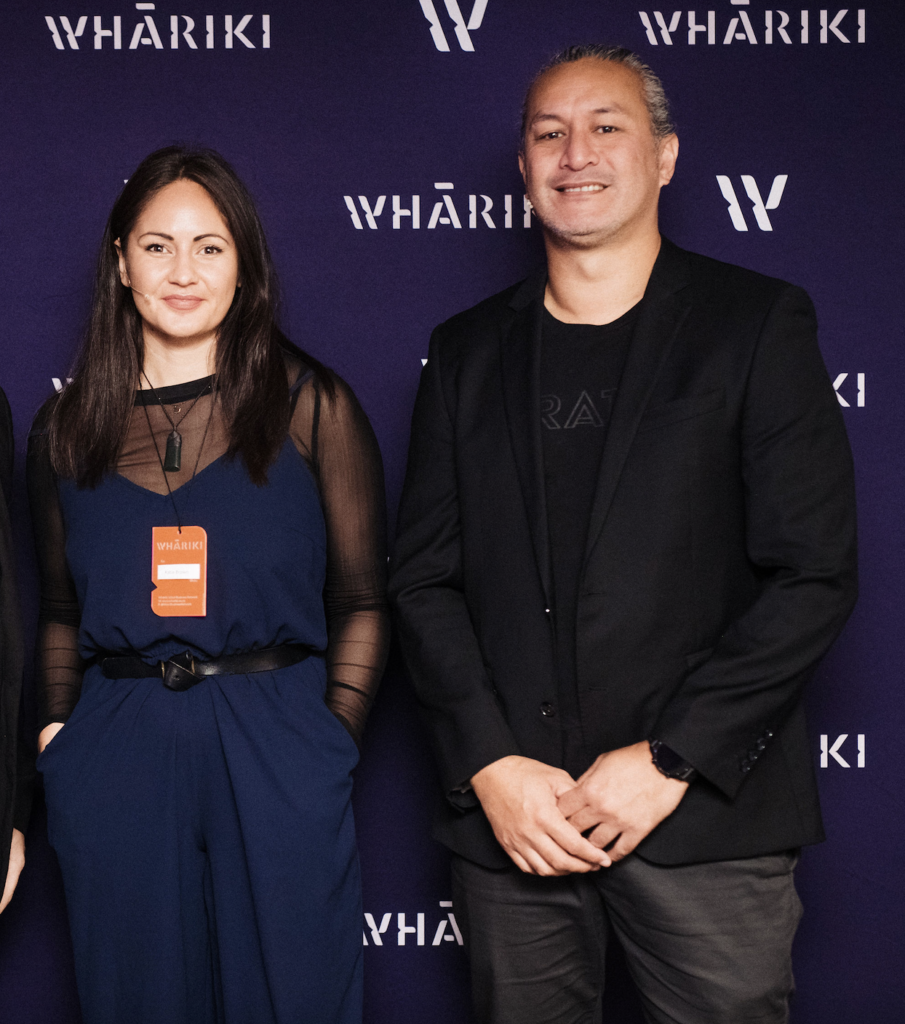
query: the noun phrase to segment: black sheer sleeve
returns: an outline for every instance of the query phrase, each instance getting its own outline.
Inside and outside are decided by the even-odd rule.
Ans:
[[[327,530],[327,571],[324,598],[328,627],[328,704],[358,743],[385,664],[389,641],[389,618],[386,600],[386,516],[382,460],[371,425],[348,385],[333,375],[334,393],[312,374],[301,385],[293,412],[291,430],[293,441],[311,466],[318,481]]]
[[[40,606],[36,655],[36,679],[38,694],[38,730],[53,722],[66,722],[80,695],[83,667],[78,648],[80,608],[65,554],[65,528],[58,494],[56,477],[50,462],[44,427],[48,406],[39,413],[29,438],[26,470],[40,581]]]

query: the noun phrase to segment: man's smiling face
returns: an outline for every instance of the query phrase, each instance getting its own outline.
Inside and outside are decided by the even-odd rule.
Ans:
[[[550,242],[589,250],[599,245],[631,239],[637,232],[656,231],[659,190],[672,177],[679,144],[674,134],[660,140],[654,136],[638,73],[626,67],[591,57],[553,67],[536,81],[528,97],[525,140],[519,160],[527,194]]]

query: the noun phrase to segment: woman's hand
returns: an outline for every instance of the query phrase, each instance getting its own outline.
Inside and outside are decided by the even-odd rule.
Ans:
[[[38,752],[41,753],[60,730],[64,727],[64,723],[57,722],[50,724],[41,730],[38,739]]]
[[[9,859],[9,865],[2,897],[0,901],[0,914],[6,908],[12,898],[25,862],[25,838],[23,832],[13,828]]]

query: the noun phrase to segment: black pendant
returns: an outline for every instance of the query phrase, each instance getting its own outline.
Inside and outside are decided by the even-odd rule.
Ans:
[[[174,429],[168,436],[166,446],[165,458],[163,467],[165,472],[178,472],[181,468],[181,456],[182,438],[180,433]]]

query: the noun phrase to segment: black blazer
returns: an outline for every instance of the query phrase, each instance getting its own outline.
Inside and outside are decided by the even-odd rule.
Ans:
[[[14,449],[11,413],[5,394],[0,390],[0,542],[0,886],[5,883],[12,828],[16,827],[25,832],[28,823],[33,775],[33,754],[18,738],[19,708],[22,682],[23,650],[19,604],[15,582],[14,555],[8,505],[11,494]]]
[[[646,289],[610,422],[592,512],[577,611],[577,665],[580,709],[589,755],[654,737],[663,740],[701,772],[675,813],[644,840],[637,852],[656,863],[673,864],[757,855],[818,841],[823,837],[812,759],[801,706],[802,688],[850,613],[857,591],[852,462],[841,414],[817,346],[815,313],[807,294],[790,284],[683,251],[665,240]],[[442,324],[434,333],[417,397],[391,584],[403,655],[430,727],[446,798],[435,833],[450,849],[492,867],[508,863],[466,781],[481,767],[514,753],[561,765],[561,739],[556,715],[552,591],[542,467],[539,362],[545,276],[541,273]]]

